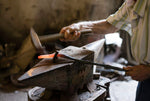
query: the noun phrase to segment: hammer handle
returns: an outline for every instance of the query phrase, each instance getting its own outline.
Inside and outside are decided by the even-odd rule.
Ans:
[[[49,42],[57,40],[64,37],[64,35],[59,33],[55,33],[57,34],[46,35],[42,36],[39,36],[40,41],[43,42]],[[87,29],[79,31],[83,34],[86,33],[91,33],[93,31],[90,29]]]

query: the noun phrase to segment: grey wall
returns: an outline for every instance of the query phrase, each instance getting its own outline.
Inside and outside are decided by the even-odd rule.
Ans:
[[[123,0],[0,0],[0,40],[3,42],[9,41],[12,42],[16,42],[17,41],[13,39],[17,39],[18,42],[24,39],[29,33],[28,34],[29,28],[33,26],[39,34],[44,34],[42,33],[46,30],[50,32],[54,32],[60,30],[61,27],[71,24],[71,23],[86,20],[96,20],[105,18],[110,14],[112,13],[119,7]]]

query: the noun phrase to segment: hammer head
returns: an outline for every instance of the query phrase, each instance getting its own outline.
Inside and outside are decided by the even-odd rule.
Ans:
[[[37,34],[33,28],[30,29],[30,35],[32,40],[32,44],[33,43],[35,47],[38,52],[38,53],[42,54],[46,54],[47,53],[45,48],[43,47]]]

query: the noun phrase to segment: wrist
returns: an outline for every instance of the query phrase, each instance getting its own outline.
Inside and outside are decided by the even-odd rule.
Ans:
[[[77,25],[80,31],[83,30],[88,29],[92,29],[94,24],[94,21],[87,21],[83,22],[80,22],[76,23],[76,27]]]
[[[82,26],[82,25],[78,23],[75,23],[71,25],[75,28],[73,29],[80,31]]]

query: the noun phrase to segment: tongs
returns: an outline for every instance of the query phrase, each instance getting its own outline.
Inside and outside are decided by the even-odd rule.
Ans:
[[[106,69],[111,69],[119,71],[126,71],[124,69],[114,66],[103,64],[92,62],[87,60],[83,60],[77,59],[68,55],[64,54],[60,54],[57,52],[53,54],[49,54],[43,55],[38,56],[38,59],[48,58],[52,58],[54,62],[55,62],[58,57],[66,58],[67,59],[74,60],[74,61],[86,64],[95,65],[104,67]]]

